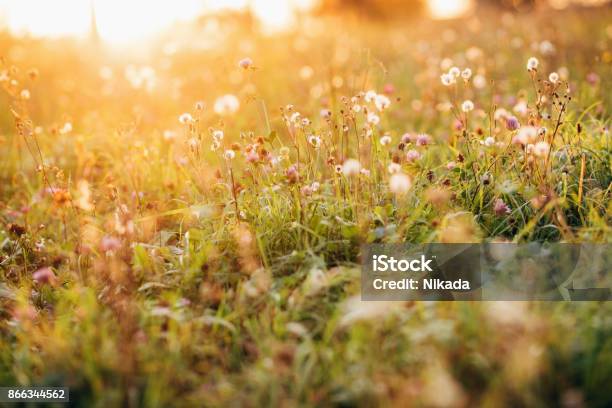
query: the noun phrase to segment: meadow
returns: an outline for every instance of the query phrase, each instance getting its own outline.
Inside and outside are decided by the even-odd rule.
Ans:
[[[265,35],[246,17],[210,19],[181,27],[148,49],[117,52],[95,41],[18,38],[1,32],[0,160],[0,385],[52,385],[69,387],[72,406],[564,406],[611,406],[612,400],[611,302],[360,302],[360,246],[365,243],[482,242],[611,242],[612,183],[610,134],[612,12],[606,8],[518,15],[490,11],[457,21],[414,20],[395,22],[323,17],[302,19],[291,31]]]

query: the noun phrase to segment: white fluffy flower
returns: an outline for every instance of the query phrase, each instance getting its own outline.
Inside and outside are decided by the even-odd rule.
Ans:
[[[181,124],[185,124],[193,122],[193,118],[191,114],[187,113],[183,113],[183,114],[179,116],[179,121]]]
[[[224,154],[224,157],[229,160],[234,159],[235,157],[235,152],[232,150],[226,150]]]
[[[555,72],[551,72],[549,76],[549,81],[554,84],[556,84],[559,80],[559,74]]]
[[[462,78],[467,81],[471,78],[472,74],[472,72],[470,68],[466,68],[462,71],[461,76]]]
[[[355,159],[347,159],[343,164],[341,170],[344,175],[348,177],[355,175],[356,175],[360,172],[361,166],[359,161]]]
[[[470,100],[466,100],[462,103],[461,107],[464,113],[465,111],[466,113],[472,111],[474,108],[474,103]]]
[[[547,142],[541,141],[535,144],[533,148],[533,154],[538,157],[544,157],[548,155],[550,148],[549,144]]]
[[[374,103],[376,107],[379,111],[383,111],[384,110],[390,105],[390,101],[389,98],[384,95],[380,94],[376,95],[374,99]]]
[[[380,144],[383,146],[385,146],[391,143],[392,140],[390,136],[389,135],[385,135],[380,138]]]
[[[226,94],[216,99],[213,108],[216,113],[223,116],[232,114],[236,112],[240,107],[240,103],[237,97],[231,94]]]
[[[390,177],[389,183],[389,187],[390,191],[397,195],[403,195],[407,193],[410,189],[412,184],[410,177],[403,173],[399,172],[394,174]]]
[[[377,125],[380,121],[380,117],[374,113],[373,112],[369,112],[367,115],[367,122],[371,124],[372,125]]]
[[[527,69],[528,71],[537,70],[539,63],[538,59],[534,57],[532,57],[528,59],[527,64]]]

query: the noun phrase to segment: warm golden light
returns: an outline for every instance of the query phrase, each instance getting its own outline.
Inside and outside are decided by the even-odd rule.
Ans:
[[[438,19],[444,19],[460,17],[469,11],[473,5],[471,0],[428,0],[428,8],[432,17]]]
[[[267,30],[276,30],[288,27],[294,20],[296,11],[307,9],[312,6],[314,0],[293,0],[287,1],[265,0],[177,0],[171,1],[129,0],[56,0],[52,1],[42,0],[0,0],[0,22],[6,22],[11,30],[20,33],[30,33],[37,36],[87,35],[91,31],[92,10],[95,10],[97,28],[103,40],[113,43],[128,43],[147,38],[168,28],[175,23],[192,19],[203,13],[227,10],[241,10],[250,9]]]

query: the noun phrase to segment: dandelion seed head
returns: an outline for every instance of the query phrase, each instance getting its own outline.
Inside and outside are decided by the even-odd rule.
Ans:
[[[472,72],[470,68],[465,68],[461,73],[461,77],[466,81],[468,81],[472,76]]]
[[[239,107],[240,107],[240,103],[237,97],[231,94],[227,94],[217,98],[214,103],[213,109],[216,114],[223,116],[231,115],[238,111]]]
[[[236,154],[235,154],[234,150],[229,149],[225,151],[224,154],[225,159],[230,160],[234,159]]]
[[[393,174],[390,178],[389,183],[389,188],[391,192],[397,195],[404,195],[409,192],[412,186],[412,182],[409,176],[400,172],[398,172]]]
[[[347,177],[353,176],[359,174],[361,167],[360,163],[358,160],[354,159],[348,159],[343,163],[342,168],[342,173]]]
[[[559,80],[559,74],[556,72],[551,72],[549,75],[549,80],[552,84],[556,84]]]
[[[389,135],[385,135],[380,138],[380,143],[382,146],[386,146],[390,144],[392,140],[390,136]]]
[[[193,118],[191,114],[187,113],[184,113],[179,116],[179,122],[182,124],[188,124],[193,122]]]
[[[538,59],[534,57],[530,57],[527,62],[526,66],[528,71],[533,71],[537,70],[539,63]]]
[[[467,113],[473,110],[474,108],[474,103],[470,100],[466,100],[462,103],[461,107],[463,112]]]

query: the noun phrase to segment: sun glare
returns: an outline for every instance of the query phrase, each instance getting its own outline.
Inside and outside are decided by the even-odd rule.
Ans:
[[[91,31],[92,10],[95,11],[96,23],[99,34],[106,41],[113,43],[129,43],[147,38],[168,28],[174,23],[191,19],[203,13],[226,10],[240,10],[250,8],[258,19],[262,22],[265,29],[274,31],[288,26],[295,20],[295,11],[307,9],[312,6],[314,0],[290,0],[286,1],[266,0],[175,0],[171,2],[165,1],[135,0],[56,0],[52,1],[42,0],[0,0],[0,24],[7,24],[12,31],[20,33],[30,33],[37,36],[87,35]]]
[[[438,19],[446,19],[459,17],[469,11],[473,5],[471,0],[428,0],[428,8],[432,17]]]

